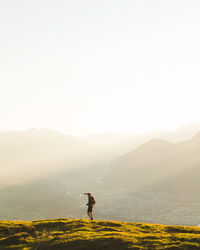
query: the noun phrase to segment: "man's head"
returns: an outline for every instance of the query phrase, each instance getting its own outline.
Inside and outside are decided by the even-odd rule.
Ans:
[[[91,193],[85,193],[85,195],[91,196]]]

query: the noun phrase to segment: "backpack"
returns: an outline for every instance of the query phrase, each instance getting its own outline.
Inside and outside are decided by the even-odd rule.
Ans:
[[[96,203],[96,201],[93,196],[92,198],[93,202],[92,200],[94,206]]]

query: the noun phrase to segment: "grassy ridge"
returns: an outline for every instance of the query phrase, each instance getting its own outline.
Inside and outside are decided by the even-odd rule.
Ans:
[[[19,221],[0,221],[0,249],[21,249],[25,250],[32,249],[47,249],[45,250],[58,249],[80,250],[87,249],[136,249],[200,249],[200,228],[195,227],[175,226],[167,226],[156,224],[132,223],[109,221],[96,221],[82,220],[58,219],[56,220],[45,220],[29,222]]]

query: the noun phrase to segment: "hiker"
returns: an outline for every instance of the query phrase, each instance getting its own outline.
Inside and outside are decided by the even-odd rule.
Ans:
[[[93,212],[93,208],[96,202],[94,198],[91,194],[92,193],[86,193],[84,194],[88,196],[88,203],[86,204],[88,207],[87,213],[91,221],[92,220],[94,219]]]

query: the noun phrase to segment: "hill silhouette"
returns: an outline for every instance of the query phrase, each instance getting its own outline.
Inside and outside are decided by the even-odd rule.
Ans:
[[[14,133],[17,138],[15,143],[12,134],[5,147],[1,146],[2,159],[11,148],[7,161],[9,168],[2,164],[1,169],[10,169],[12,176],[27,178],[23,182],[5,186],[0,188],[0,198],[1,202],[0,219],[14,220],[18,219],[29,220],[66,217],[66,213],[71,218],[84,218],[85,210],[85,200],[82,193],[89,191],[93,191],[98,201],[98,205],[95,209],[96,218],[116,220],[171,224],[176,225],[198,225],[200,216],[199,208],[200,202],[198,191],[200,187],[198,177],[200,172],[199,155],[200,143],[199,134],[190,140],[179,143],[173,143],[165,140],[155,139],[149,141],[119,158],[111,164],[99,155],[98,161],[94,162],[93,148],[73,138],[47,130],[33,130],[24,132]],[[20,163],[23,168],[15,169],[16,163],[14,159],[16,150],[16,156],[22,156]],[[68,154],[72,143],[75,157],[73,161],[69,161]],[[9,183],[5,176],[1,176],[2,182]],[[70,169],[70,167],[78,166],[79,162],[81,167]],[[36,157],[41,149],[41,158]],[[28,151],[27,155],[23,155],[23,150]],[[39,178],[33,175],[40,174]],[[79,147],[81,154],[77,152]],[[46,159],[50,160],[43,164]],[[66,145],[63,150],[62,145]],[[5,138],[8,138],[8,133]]]
[[[107,133],[101,133],[91,134],[84,136],[79,137],[80,140],[90,145],[94,146],[100,150],[104,150],[104,154],[110,153],[110,156],[113,156],[117,157],[127,153],[132,150],[145,143],[156,138],[174,143],[177,143],[183,141],[188,140],[195,136],[200,130],[200,124],[192,124],[187,126],[181,127],[174,131],[162,131],[156,130],[143,133],[139,134],[131,134]]]
[[[153,140],[140,146],[135,150],[119,158],[113,164],[109,179],[112,184],[113,194],[118,194],[116,201],[113,201],[113,206],[117,207],[126,219],[128,219],[127,213],[132,220],[138,220],[156,223],[156,222],[170,224],[194,225],[198,225],[200,213],[198,209],[200,205],[199,195],[198,191],[200,187],[198,176],[200,172],[200,157],[199,153],[200,147],[200,138],[199,133],[190,140],[175,144],[159,140]]]
[[[1,185],[5,184],[5,185],[17,183],[50,174],[63,169],[70,169],[76,166],[83,165],[90,161],[94,153],[93,148],[74,137],[66,135],[47,129],[31,129],[26,131],[16,131],[0,132],[0,156],[1,174],[0,179]]]
[[[113,164],[113,168],[111,174],[111,179],[119,183],[123,186],[127,186],[137,188],[143,187],[144,185],[148,185],[156,182],[178,173],[180,171],[188,169],[192,169],[193,167],[200,166],[200,156],[199,152],[200,148],[200,133],[190,140],[175,144],[170,142],[158,139],[155,139],[141,145],[136,149],[122,156],[116,160]]]
[[[200,249],[200,228],[195,227],[167,226],[157,224],[131,223],[112,221],[94,221],[82,220],[58,219],[56,220],[48,220],[27,222],[21,221],[0,221],[0,243],[1,249],[46,249],[50,250],[57,249],[69,249],[73,250],[94,249],[100,250],[105,249],[114,249],[118,250],[129,249],[172,249],[189,249]]]

